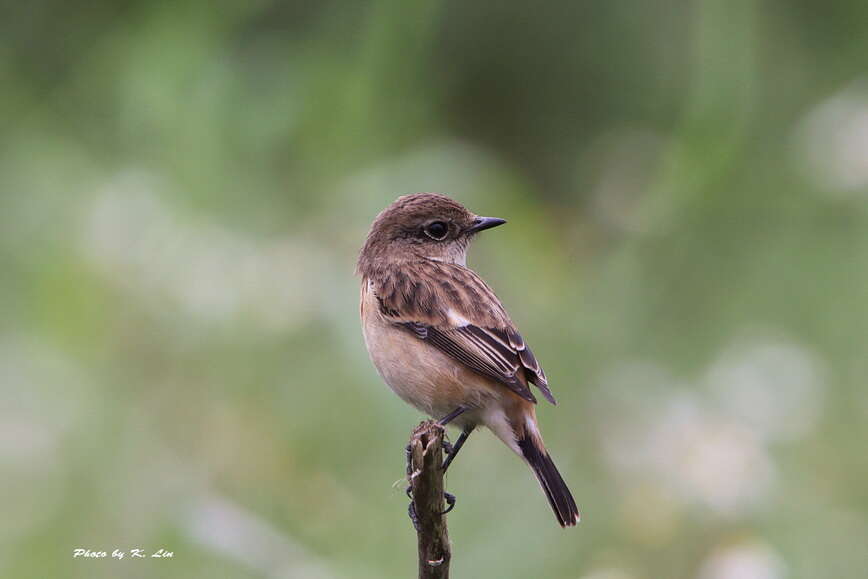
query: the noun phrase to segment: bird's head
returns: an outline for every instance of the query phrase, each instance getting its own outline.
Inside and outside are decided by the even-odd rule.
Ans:
[[[358,271],[364,274],[367,267],[374,267],[382,261],[399,261],[410,259],[425,258],[464,265],[466,261],[466,253],[469,242],[476,233],[506,223],[504,219],[476,215],[457,202],[443,195],[431,193],[419,193],[400,197],[377,216],[373,223],[359,258]]]

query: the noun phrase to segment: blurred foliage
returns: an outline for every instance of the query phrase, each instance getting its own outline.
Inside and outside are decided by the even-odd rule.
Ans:
[[[538,409],[548,442],[583,510],[583,523],[567,533],[557,527],[529,471],[491,436],[475,436],[450,473],[449,487],[459,498],[450,522],[456,577],[777,579],[857,576],[868,567],[868,420],[868,290],[868,3],[854,1],[552,2],[538,7],[518,2],[95,2],[83,4],[38,1],[4,5],[0,22],[0,325],[0,575],[7,577],[409,577],[415,572],[415,543],[402,486],[403,444],[420,416],[387,391],[368,362],[358,326],[354,257],[372,218],[400,193],[447,192],[479,213],[503,216],[511,223],[476,242],[470,264],[492,283],[544,364],[560,405]],[[174,559],[72,560],[74,548],[167,550]]]

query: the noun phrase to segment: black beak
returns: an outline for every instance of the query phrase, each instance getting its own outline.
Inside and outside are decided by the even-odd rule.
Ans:
[[[467,233],[475,233],[501,225],[506,223],[506,220],[493,217],[477,217],[474,221],[472,226],[467,231]]]

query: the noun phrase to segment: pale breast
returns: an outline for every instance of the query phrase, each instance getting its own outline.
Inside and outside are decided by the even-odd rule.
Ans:
[[[365,340],[371,360],[384,381],[405,401],[432,417],[439,419],[461,405],[480,410],[502,396],[501,388],[418,338],[410,332],[386,320],[380,313],[376,297],[365,283],[362,289],[361,315]],[[477,413],[472,411],[461,422],[472,420]]]

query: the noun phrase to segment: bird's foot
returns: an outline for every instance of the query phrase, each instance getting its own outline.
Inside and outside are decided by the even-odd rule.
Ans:
[[[452,454],[454,450],[454,445],[448,441],[444,439],[442,441],[442,448],[445,455],[448,456]]]
[[[412,523],[414,528],[417,532],[420,530],[418,517],[416,513],[414,502],[413,503],[412,499],[408,506],[408,515]],[[409,487],[408,489],[408,495],[409,493]]]
[[[444,515],[448,513],[454,509],[456,502],[456,497],[452,494],[444,491],[444,498],[448,506],[440,515]]]
[[[416,511],[412,493],[412,487],[408,486],[405,490],[406,495],[411,501],[408,506],[408,515],[413,525],[415,530],[419,531],[419,520]],[[457,500],[454,494],[446,492],[443,493],[444,500],[448,507],[440,513],[441,516],[450,513],[454,508]]]

